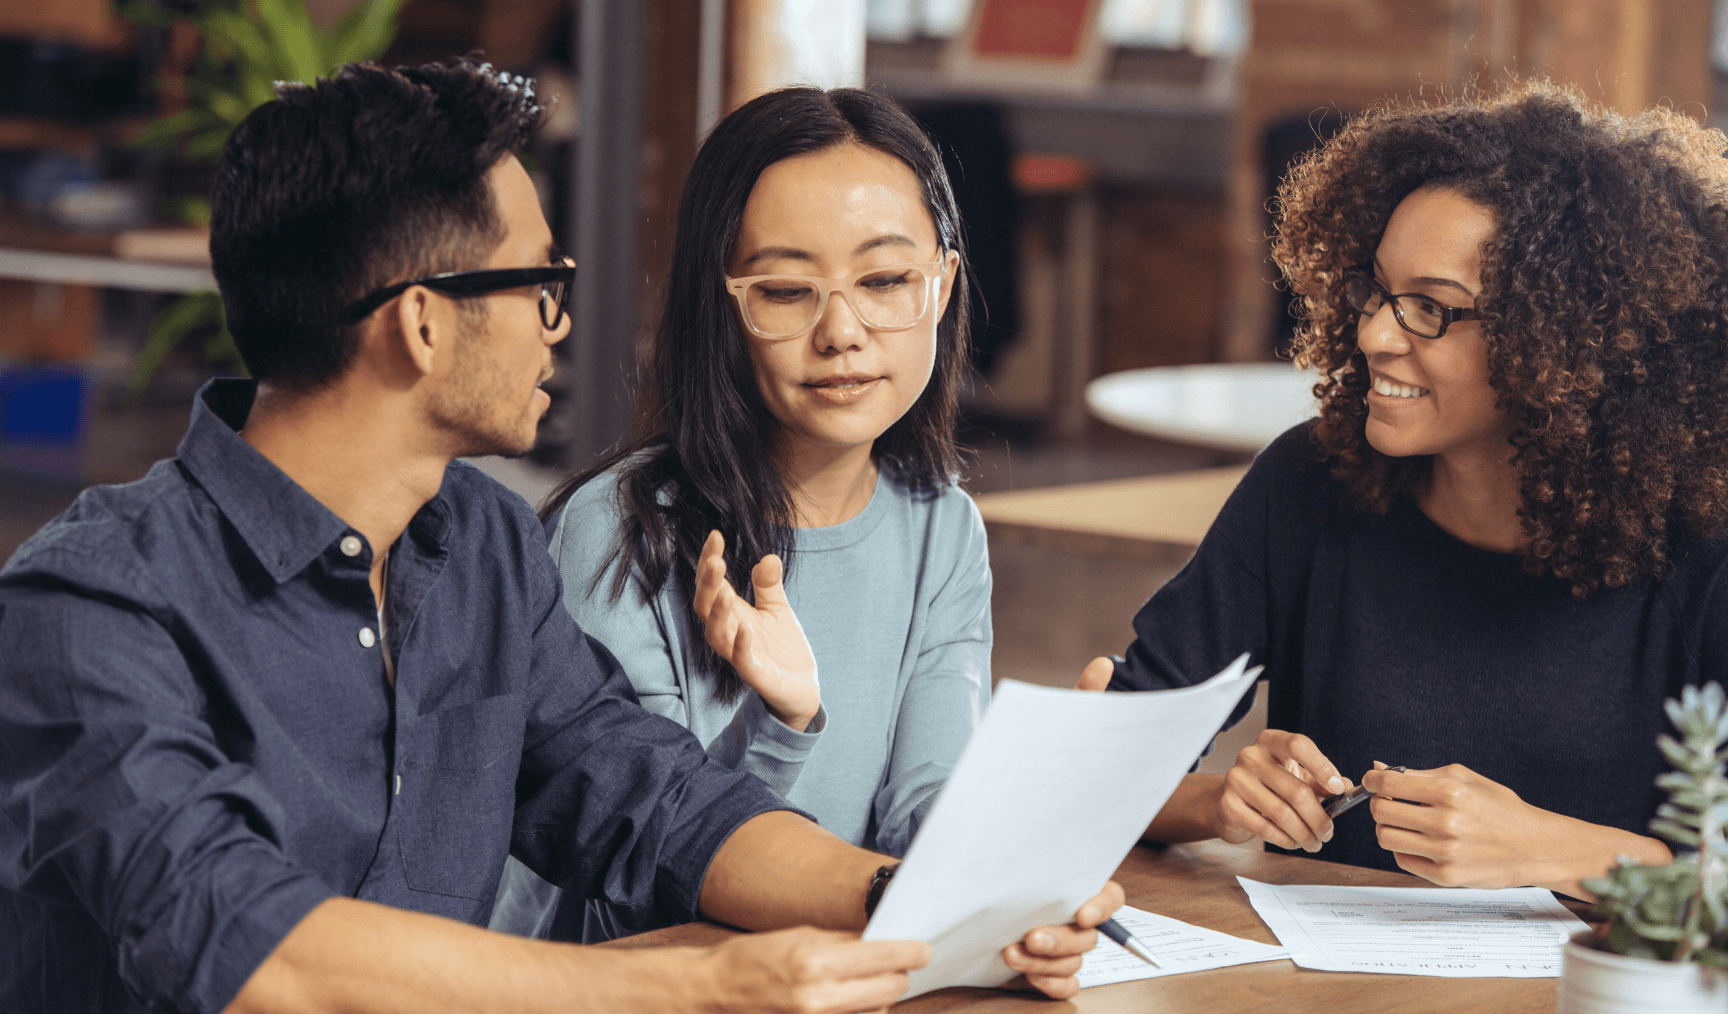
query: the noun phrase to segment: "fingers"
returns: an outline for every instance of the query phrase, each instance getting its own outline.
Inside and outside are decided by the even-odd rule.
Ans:
[[[792,956],[792,974],[802,985],[795,987],[794,994],[802,1009],[821,1011],[855,1011],[881,1007],[893,1003],[908,987],[907,971],[928,964],[931,954],[929,945],[915,941],[860,941],[850,938],[839,944],[810,946],[796,950]]]
[[[1465,783],[1447,774],[1442,774],[1446,769],[1429,772],[1406,771],[1400,772],[1384,768],[1378,768],[1364,774],[1363,785],[1377,796],[1429,805],[1443,805],[1454,802],[1466,787]]]
[[[716,598],[722,588],[730,588],[725,579],[724,540],[718,530],[710,532],[704,544],[697,563],[695,590],[692,602],[693,610],[697,615],[706,618],[709,614]]]
[[[1108,657],[1099,657],[1094,659],[1084,667],[1075,688],[1079,690],[1094,691],[1105,691],[1114,673],[1114,662]]]
[[[716,650],[732,664],[741,678],[754,687],[760,682],[764,674],[764,668],[755,651],[755,634],[753,626],[747,623],[736,623],[737,632],[729,653]]]
[[[830,946],[813,947],[795,958],[797,972],[806,977],[843,979],[907,971],[922,967],[929,962],[932,952],[928,944],[918,941],[901,940],[863,941],[846,934],[834,933],[840,942]]]
[[[1023,941],[1007,946],[1001,953],[1003,961],[1010,969],[1022,973],[1028,986],[1056,999],[1066,999],[1078,992],[1079,986],[1075,977],[1082,966],[1084,954],[1097,944],[1096,930],[1065,926],[1061,927],[1041,927],[1030,932]]]
[[[1097,944],[1097,932],[1093,929],[1071,925],[1039,927],[1027,933],[1023,939],[1011,945],[1029,958],[1036,959],[1063,959],[1080,956],[1091,950]]]
[[[849,1014],[854,1011],[873,1010],[885,1010],[905,992],[909,984],[908,976],[903,973],[889,973],[880,975],[809,984],[792,989],[792,1009],[820,1014]]]
[[[1074,976],[1080,969],[1083,961],[1082,953],[1059,957],[1042,957],[1028,952],[1022,943],[1014,943],[1003,949],[1002,954],[1003,961],[1011,969],[1025,974],[1029,977],[1036,975],[1054,977]],[[1088,930],[1083,932],[1096,943],[1096,932]]]
[[[782,582],[783,568],[780,558],[773,553],[763,557],[752,570],[752,579],[755,595],[755,603],[758,608],[788,605]]]
[[[1081,906],[1076,914],[1075,923],[1082,928],[1093,928],[1110,918],[1125,902],[1125,890],[1114,880],[1108,881],[1100,892]]]
[[[1267,730],[1279,734],[1269,738],[1275,753],[1282,759],[1295,761],[1300,764],[1315,787],[1328,795],[1346,791],[1352,786],[1309,737],[1275,730]]]
[[[1071,998],[1078,993],[1080,988],[1076,977],[1072,975],[1057,977],[1038,975],[1027,975],[1025,979],[1028,985],[1054,999],[1062,1000]]]
[[[1269,739],[1269,734],[1262,734],[1261,740],[1240,753],[1236,765],[1226,774],[1224,794],[1220,801],[1220,815],[1227,825],[1249,830],[1280,847],[1318,851],[1322,843],[1330,839],[1333,830],[1331,818],[1326,815],[1310,783],[1292,774],[1278,762],[1281,749],[1268,749],[1267,742],[1274,742],[1275,748],[1283,745]]]
[[[1227,788],[1219,804],[1219,814],[1226,833],[1226,840],[1237,840],[1228,834],[1233,828],[1244,835],[1240,840],[1258,836],[1274,846],[1287,849],[1304,848],[1302,842],[1313,837],[1305,831],[1287,832],[1283,826],[1303,826],[1298,814],[1274,794],[1266,791],[1258,783],[1235,785],[1235,780],[1226,775]]]

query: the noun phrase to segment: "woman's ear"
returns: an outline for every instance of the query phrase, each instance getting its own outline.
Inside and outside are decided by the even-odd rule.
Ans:
[[[956,250],[947,250],[944,257],[943,274],[935,316],[939,321],[944,315],[961,268],[960,253]]]

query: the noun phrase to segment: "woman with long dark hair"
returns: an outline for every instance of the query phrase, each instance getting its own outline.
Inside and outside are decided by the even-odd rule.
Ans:
[[[691,728],[722,763],[752,771],[842,839],[890,854],[902,855],[978,720],[989,693],[990,581],[983,524],[971,500],[955,485],[957,391],[967,357],[967,301],[958,213],[939,155],[920,127],[892,101],[862,90],[794,88],[763,95],[725,118],[701,147],[683,192],[665,309],[638,379],[636,428],[630,439],[557,487],[542,509],[565,580],[565,603],[584,630],[616,653],[645,707]],[[654,913],[613,911],[590,905],[585,935],[613,936],[654,926]],[[753,604],[743,624],[705,624],[740,595]]]
[[[1728,178],[1724,136],[1666,108],[1626,118],[1539,81],[1487,96],[1430,105],[1390,104],[1360,116],[1296,167],[1281,187],[1274,257],[1305,313],[1296,356],[1320,374],[1318,418],[1285,434],[1257,459],[1187,566],[1135,616],[1136,640],[1119,666],[1095,659],[1081,683],[1141,691],[1203,678],[1246,649],[1267,665],[1270,727],[1223,776],[1190,775],[1147,833],[1158,840],[1255,837],[1348,864],[1401,868],[1447,886],[1543,886],[1577,896],[1622,855],[1661,864],[1670,854],[1647,830],[1664,796],[1653,779],[1668,766],[1654,741],[1666,727],[1663,700],[1728,671]],[[1376,794],[1370,805],[1332,821],[1318,800],[1348,787],[1351,774]]]

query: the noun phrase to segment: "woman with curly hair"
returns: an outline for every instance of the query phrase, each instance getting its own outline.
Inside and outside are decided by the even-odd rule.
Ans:
[[[1658,805],[1663,699],[1728,670],[1728,166],[1723,135],[1663,109],[1624,119],[1549,83],[1527,83],[1494,98],[1381,108],[1358,117],[1289,174],[1281,189],[1274,257],[1305,310],[1297,361],[1320,372],[1318,418],[1287,433],[1257,458],[1188,565],[1140,610],[1125,660],[1094,660],[1080,685],[1133,691],[1193,683],[1246,649],[1267,666],[1270,726],[1224,776],[1190,775],[1147,832],[1152,840],[1252,839],[1346,863],[1407,870],[1442,885],[1536,885],[1586,897],[1579,880],[1603,873],[1619,855],[1662,864],[1670,854],[1644,832]],[[1332,824],[1318,799],[1349,787],[1343,772],[1360,773],[1373,804]]]

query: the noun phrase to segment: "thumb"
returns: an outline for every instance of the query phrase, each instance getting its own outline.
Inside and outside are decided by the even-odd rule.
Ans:
[[[1085,666],[1074,689],[1089,691],[1105,691],[1114,673],[1114,662],[1108,657],[1097,657]]]
[[[758,608],[770,606],[786,606],[787,602],[782,582],[783,568],[780,558],[773,553],[763,557],[752,570],[752,581],[755,593],[755,603]]]

